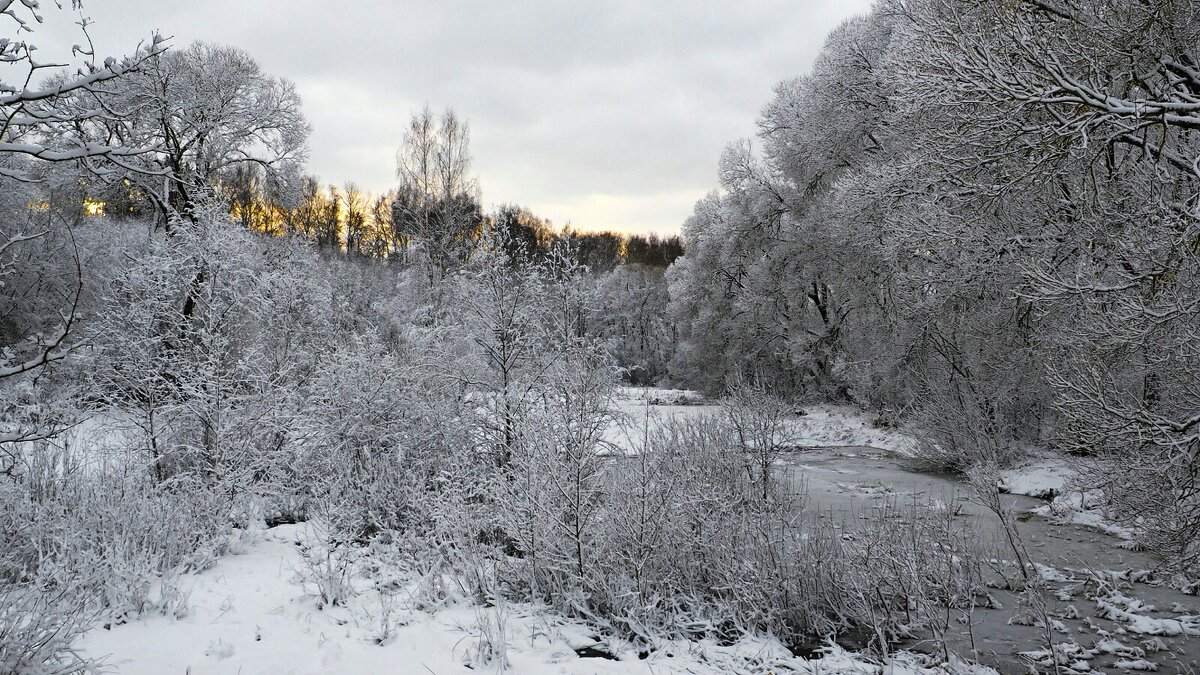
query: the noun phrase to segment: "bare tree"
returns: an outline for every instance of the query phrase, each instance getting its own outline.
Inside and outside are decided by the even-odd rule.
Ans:
[[[790,418],[793,410],[786,401],[769,390],[763,384],[749,381],[741,377],[735,377],[730,383],[726,397],[722,401],[722,408],[728,422],[735,433],[744,457],[748,480],[758,480],[762,502],[767,502],[772,496],[774,464],[794,442]]]
[[[428,107],[413,116],[403,144],[397,153],[397,175],[400,184],[393,204],[392,225],[397,238],[411,243],[427,267],[427,278],[431,286],[441,280],[448,271],[466,260],[483,224],[478,185],[470,175],[471,157],[469,149],[470,129],[452,110],[447,110],[438,121]]]
[[[369,228],[368,211],[368,198],[354,182],[347,182],[343,187],[341,197],[344,207],[345,248],[348,253],[355,254],[363,254],[367,252],[371,235]]]
[[[401,246],[393,238],[394,227],[392,220],[391,204],[394,200],[394,195],[390,192],[374,196],[369,205],[369,219],[373,228],[371,247],[371,254],[378,258],[392,257]]]
[[[519,427],[556,356],[557,347],[547,340],[542,323],[544,272],[522,253],[512,254],[509,250],[509,235],[503,231],[493,231],[485,234],[484,249],[467,270],[461,289],[462,321],[480,357],[482,368],[468,377],[489,396],[489,418],[484,420],[485,441],[493,448],[499,465],[508,466],[517,447]]]

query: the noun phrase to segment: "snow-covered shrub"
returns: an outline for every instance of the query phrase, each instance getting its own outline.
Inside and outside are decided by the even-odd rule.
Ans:
[[[830,533],[811,520],[804,507],[804,497],[794,486],[772,481],[768,486],[768,499],[763,499],[761,477],[748,469],[738,431],[722,416],[667,425],[661,438],[652,438],[653,451],[666,455],[669,468],[664,475],[679,482],[676,506],[668,520],[670,541],[665,562],[671,571],[658,595],[685,599],[687,610],[680,618],[725,617],[708,623],[706,630],[727,636],[743,629],[775,631],[779,635],[834,633],[839,626],[827,610],[830,590],[817,570],[836,570],[836,558],[821,559],[837,550],[827,546]]]
[[[97,620],[121,621],[153,609],[175,615],[186,611],[186,600],[177,585],[179,572],[204,569],[222,553],[229,534],[229,501],[194,484],[152,484],[145,474],[135,469],[125,475],[114,472],[64,470],[72,464],[54,460],[54,451],[44,448],[26,453],[26,465],[19,478],[0,481],[0,577],[0,672],[49,673],[81,673],[87,663],[72,650],[73,641]]]
[[[344,606],[354,593],[351,576],[356,557],[356,552],[351,542],[339,538],[323,520],[318,518],[309,522],[309,535],[300,548],[300,564],[297,571],[302,583],[312,585],[320,602],[318,607],[331,606]]]
[[[154,587],[179,571],[206,570],[224,551],[231,525],[219,496],[207,494],[194,486],[182,485],[175,489],[148,488],[141,490],[113,482],[98,484],[78,498],[69,508],[87,509],[79,521],[71,524],[79,530],[76,539],[63,549],[64,558],[74,566],[95,565],[101,573],[101,597],[109,613],[119,617],[126,613],[139,614],[156,605],[163,593],[154,594]]]
[[[1196,326],[1200,323],[1193,317],[1187,327],[1165,321],[1157,330],[1176,347],[1164,348],[1139,343],[1137,351],[1161,349],[1163,353],[1143,356],[1144,362],[1120,365],[1109,344],[1097,349],[1090,358],[1076,357],[1055,372],[1054,382],[1064,419],[1064,446],[1079,458],[1075,463],[1078,472],[1074,487],[1091,496],[1087,500],[1103,510],[1105,518],[1128,529],[1139,546],[1162,557],[1164,569],[1194,576],[1200,573],[1200,414],[1200,388],[1196,384],[1200,361]],[[1106,331],[1144,341],[1151,337],[1108,318],[1103,324]],[[1200,287],[1200,275],[1190,280],[1194,288]]]
[[[88,608],[88,595],[77,585],[51,585],[46,588],[35,582],[12,584],[0,580],[0,672],[24,675],[74,675],[93,672],[95,663],[75,650],[74,643],[91,625],[94,615]]]
[[[498,508],[497,495],[502,493],[498,484],[506,478],[494,472],[488,462],[481,466],[461,461],[443,467],[427,481],[430,488],[416,493],[414,502],[421,527],[413,533],[411,548],[416,555],[414,560],[428,577],[431,572],[450,573],[456,584],[458,593],[485,604],[498,595],[500,558],[495,553],[517,550],[500,525],[508,516]]]
[[[668,562],[670,549],[677,545],[677,503],[685,487],[685,480],[679,470],[681,458],[666,447],[671,431],[680,427],[669,423],[666,428],[645,429],[633,456],[614,456],[610,470],[606,472],[605,494],[607,503],[599,563],[606,580],[594,594],[595,601],[610,607],[609,611],[618,616],[629,614],[647,606],[654,596],[654,586],[672,581],[675,576]]]
[[[802,488],[773,481],[765,501],[759,475],[748,469],[738,432],[724,415],[669,419],[645,431],[633,454],[608,458],[595,517],[595,536],[587,542],[595,562],[574,588],[542,581],[537,597],[648,642],[664,635],[732,639],[746,632],[769,632],[794,645],[817,642],[830,635],[852,632],[884,653],[896,638],[913,630],[946,631],[945,617],[969,611],[980,588],[980,559],[973,533],[961,529],[946,510],[930,505],[888,505],[870,513],[848,514],[842,522],[808,509]],[[524,547],[516,569],[528,569],[537,564],[561,569],[573,561],[568,557],[554,566],[545,562],[554,541],[554,525],[530,521],[530,529],[514,535]],[[552,490],[523,508],[536,512],[553,503]],[[526,473],[520,479],[531,484],[556,484],[539,473]],[[521,485],[522,495],[538,494],[527,485]],[[510,591],[529,588],[507,585]]]
[[[421,509],[413,504],[417,492],[437,489],[437,477],[470,449],[468,432],[459,421],[464,413],[453,382],[429,366],[421,345],[409,345],[404,351],[391,350],[372,335],[349,338],[316,367],[303,391],[303,413],[293,426],[297,480],[331,528],[340,537],[363,543],[383,531],[394,537],[410,529],[427,526],[417,516]]]
[[[481,597],[494,588],[494,574],[487,572],[494,559],[478,553],[499,514],[493,510],[489,455],[477,451],[469,422],[471,414],[458,382],[446,374],[435,332],[409,331],[390,345],[374,333],[347,336],[315,367],[300,393],[303,403],[293,429],[295,491],[304,496],[306,517],[320,521],[325,550],[307,567],[330,582],[317,585],[333,587],[351,558],[376,581],[405,578],[425,579],[422,603],[437,604],[453,593]],[[337,596],[322,592],[331,603]]]
[[[911,464],[922,470],[960,474],[980,463],[1002,467],[1010,466],[1021,457],[1021,451],[1012,429],[1014,413],[1022,403],[1014,391],[997,387],[995,383],[973,381],[954,378],[948,383],[927,381],[914,405],[913,423],[922,433],[910,459]],[[941,370],[935,374],[924,374],[924,378],[940,378]]]
[[[789,580],[807,574],[817,550],[801,560],[802,544],[815,532],[807,532],[796,500],[772,483],[770,499],[763,501],[761,480],[748,467],[736,432],[722,415],[685,421],[669,420],[645,434],[634,455],[619,454],[580,456],[562,438],[546,432],[547,444],[532,444],[515,456],[502,500],[508,517],[502,521],[513,542],[503,587],[523,598],[546,601],[562,609],[607,622],[619,630],[647,639],[657,634],[732,636],[745,629],[819,633],[828,627],[812,604],[789,592]]]
[[[97,320],[89,371],[94,399],[111,407],[128,424],[130,435],[137,439],[144,469],[156,482],[193,478],[234,496],[254,492],[269,493],[291,478],[291,431],[297,412],[296,394],[329,343],[330,290],[324,275],[313,272],[316,254],[296,241],[272,241],[244,230],[213,204],[198,205],[193,220],[179,220],[167,234],[154,233],[136,245],[136,262],[110,271],[112,277],[102,280],[104,307]]]
[[[565,350],[560,362],[546,378],[537,405],[526,413],[516,435],[518,441],[508,466],[500,500],[509,515],[501,524],[522,555],[517,563],[520,578],[533,596],[570,604],[587,594],[601,556],[595,548],[604,509],[604,478],[612,448],[604,436],[614,416],[617,373],[607,355],[594,344],[581,343]]]
[[[727,392],[721,401],[721,407],[729,424],[736,434],[739,446],[745,457],[747,468],[757,472],[761,488],[761,497],[765,502],[770,496],[774,465],[779,456],[793,444],[793,430],[789,423],[795,407],[761,383],[749,381],[736,375],[729,384]]]
[[[1081,459],[1076,465],[1081,469],[1073,483],[1087,499],[1081,499],[1080,506],[1100,509],[1107,519],[1131,532],[1136,546],[1161,556],[1163,569],[1193,576],[1200,574],[1200,482],[1197,478],[1200,463],[1195,450],[1187,451],[1178,446],[1152,449],[1143,444],[1117,450],[1109,449],[1096,457]]]
[[[154,485],[138,471],[133,476],[114,474],[85,475],[78,473],[39,477],[35,483],[9,482],[0,489],[0,502],[6,515],[0,534],[0,582],[18,584],[51,580],[60,585],[86,589],[86,595],[110,617],[117,619],[154,608],[172,591],[163,588],[164,574],[169,578],[172,572],[206,569],[223,551],[230,531],[229,501],[194,484]]]
[[[500,673],[506,672],[509,667],[508,652],[507,611],[503,601],[492,601],[489,605],[477,604],[475,608],[477,638],[473,645],[468,649],[466,654],[468,665],[489,667]]]
[[[196,484],[178,484],[166,487],[140,485],[116,480],[95,482],[79,493],[69,508],[83,510],[74,526],[81,531],[69,550],[63,549],[67,560],[84,555],[74,564],[95,564],[102,572],[101,596],[110,614],[119,617],[126,613],[139,614],[149,609],[174,611],[159,604],[170,599],[171,592],[162,588],[183,571],[196,571],[209,568],[224,551],[230,536],[232,521],[228,501]]]
[[[893,640],[917,631],[927,631],[940,649],[947,650],[946,633],[959,621],[969,624],[972,609],[985,598],[982,574],[983,561],[994,556],[979,542],[977,533],[956,523],[953,510],[934,503],[903,503],[888,501],[853,515],[855,523],[844,528],[839,546],[841,554],[837,596],[832,597],[831,609],[841,612],[851,626],[866,628],[873,639],[870,646],[886,655]]]

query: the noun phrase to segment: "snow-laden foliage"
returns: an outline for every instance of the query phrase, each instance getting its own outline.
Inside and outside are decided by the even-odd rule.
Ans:
[[[1200,221],[1199,13],[1194,2],[1145,4],[1126,0],[1000,3],[965,0],[886,0],[832,32],[811,74],[780,84],[759,119],[759,153],[744,141],[729,147],[718,169],[722,190],[700,201],[684,228],[689,250],[669,271],[672,309],[682,335],[672,372],[683,382],[717,392],[736,374],[827,397],[846,397],[912,421],[924,434],[922,457],[928,466],[963,471],[978,462],[1009,462],[1028,445],[1051,445],[1095,458],[1082,478],[1105,493],[1112,516],[1141,532],[1140,541],[1184,568],[1196,563],[1200,507],[1196,457],[1200,442],[1198,234]]]
[[[0,671],[75,673],[92,666],[72,645],[89,627],[189,611],[180,578],[208,568],[254,529],[305,522],[295,576],[321,612],[360,606],[363,574],[374,580],[381,645],[397,632],[390,608],[401,589],[418,609],[440,609],[454,598],[473,600],[479,636],[466,651],[473,667],[509,664],[507,606],[540,606],[640,648],[708,640],[728,647],[771,635],[773,645],[806,654],[833,638],[889,663],[898,640],[926,639],[942,663],[958,664],[953,633],[993,602],[987,583],[1014,591],[1021,621],[1045,631],[1033,660],[1054,666],[1082,648],[1056,643],[1046,585],[1000,488],[1007,467],[1031,445],[1054,445],[1084,458],[1072,472],[1078,492],[1059,501],[1102,506],[1118,527],[1177,571],[1196,571],[1200,530],[1200,288],[1199,284],[1200,16],[1192,2],[887,0],[832,32],[811,73],[781,83],[761,113],[759,138],[730,145],[717,167],[720,189],[699,201],[679,241],[562,231],[511,205],[486,216],[470,169],[469,126],[454,113],[414,115],[398,156],[398,190],[372,200],[352,183],[328,190],[301,176],[308,130],[295,88],[237,49],[202,43],[169,52],[157,38],[130,58],[97,64],[89,46],[81,70],[0,87],[0,595]],[[844,514],[820,512],[780,466],[797,447],[797,395],[876,408],[884,424],[906,423],[917,438],[914,462],[963,474],[1001,541],[992,551],[953,505],[890,500]],[[618,403],[621,379],[641,384],[666,378],[722,396],[712,415],[632,426]],[[41,76],[29,42],[2,38],[0,61]],[[1135,606],[1108,592],[1104,613],[1152,633]],[[0,1],[0,22],[26,27],[39,3]],[[94,219],[97,197],[115,213]]]
[[[80,162],[93,168],[117,166],[144,155],[151,148],[126,138],[93,138],[81,132],[84,125],[103,122],[115,113],[102,103],[96,104],[98,94],[104,87],[140,70],[166,51],[166,40],[156,33],[138,45],[134,54],[123,58],[103,57],[97,54],[89,32],[91,21],[83,12],[81,0],[71,0],[70,9],[78,11],[78,18],[71,17],[62,2],[48,9],[35,0],[0,0],[0,64],[4,67],[0,81],[0,177],[20,181],[35,181],[36,173],[30,159],[52,162]],[[36,31],[48,16],[53,24],[76,23],[80,40],[67,54],[42,54],[39,50]],[[71,101],[85,96],[95,102],[86,108],[73,107]]]

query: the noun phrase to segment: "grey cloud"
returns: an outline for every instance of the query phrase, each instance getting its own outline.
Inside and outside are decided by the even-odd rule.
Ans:
[[[828,31],[849,16],[866,10],[870,0],[618,1],[585,3],[548,0],[496,2],[358,0],[342,3],[319,3],[312,0],[108,0],[85,5],[97,23],[95,34],[103,50],[120,53],[154,28],[173,36],[178,46],[199,39],[238,45],[253,54],[268,71],[292,79],[300,87],[313,128],[311,170],[330,183],[353,180],[370,190],[383,190],[392,184],[393,156],[410,112],[423,105],[453,106],[471,121],[477,166],[487,202],[520,202],[538,212],[583,226],[674,232],[690,212],[691,203],[715,186],[716,162],[725,143],[754,133],[754,121],[776,82],[808,70]]]

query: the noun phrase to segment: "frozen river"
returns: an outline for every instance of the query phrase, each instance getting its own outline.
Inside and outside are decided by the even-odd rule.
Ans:
[[[1095,528],[1052,520],[1033,512],[1047,501],[1026,496],[1006,494],[1001,499],[1017,515],[1017,530],[1034,562],[1042,566],[1050,589],[1050,614],[1058,619],[1055,641],[1079,646],[1075,662],[1086,661],[1093,672],[1122,672],[1153,667],[1162,672],[1200,672],[1200,598],[1176,590],[1146,571],[1158,564],[1150,554],[1130,549],[1123,540]],[[866,415],[845,407],[812,406],[794,421],[801,449],[785,454],[778,467],[795,492],[805,494],[805,509],[815,517],[842,519],[868,517],[884,505],[938,504],[949,508],[963,528],[1005,552],[999,519],[973,496],[969,487],[957,478],[907,469],[904,454],[912,440],[899,432],[875,429]],[[1019,599],[1004,590],[992,591],[1004,608],[976,610],[973,636],[979,660],[1004,672],[1029,673],[1028,661],[1017,654],[1038,649],[1044,642],[1043,628],[1010,624]],[[621,405],[634,429],[674,417],[720,414],[717,406],[694,400],[688,405],[670,404],[684,399],[682,392],[628,391]],[[970,641],[965,627],[955,642],[959,654],[970,655]],[[1096,595],[1094,578],[1102,578],[1114,594]]]

